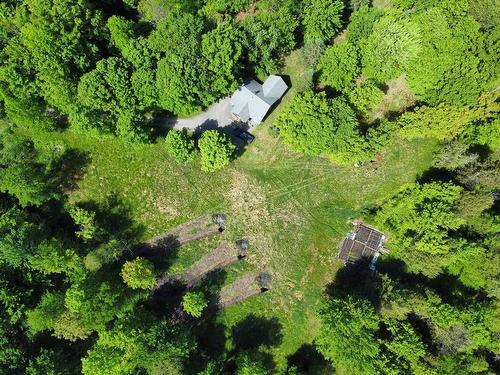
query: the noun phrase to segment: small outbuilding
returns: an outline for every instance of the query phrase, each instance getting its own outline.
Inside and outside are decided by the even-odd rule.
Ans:
[[[375,263],[378,257],[383,250],[383,246],[386,238],[383,233],[362,223],[358,222],[354,224],[354,228],[341,242],[338,257],[343,260],[345,264],[353,263],[359,260],[364,259],[370,263],[370,268],[374,269]]]
[[[253,124],[257,124],[261,123],[271,108],[284,94],[288,88],[282,77],[275,75],[270,75],[262,85],[256,81],[252,80],[238,88],[236,92],[232,96],[230,102],[231,108],[231,112],[239,121],[246,122],[250,122]]]

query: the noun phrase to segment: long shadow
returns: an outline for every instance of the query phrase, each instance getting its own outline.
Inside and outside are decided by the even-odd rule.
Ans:
[[[335,278],[333,283],[327,285],[326,290],[327,295],[334,296],[350,294],[355,295],[361,298],[366,298],[371,301],[374,306],[378,307],[380,303],[379,299],[380,295],[379,290],[378,276],[369,269],[369,260],[362,258],[355,262],[348,264],[337,271]]]
[[[287,357],[288,365],[288,369],[294,368],[299,371],[300,374],[331,374],[335,372],[331,365],[317,350],[315,345],[311,344],[304,344],[293,354]]]
[[[137,243],[144,233],[146,228],[142,225],[134,222],[131,208],[114,192],[104,202],[100,203],[93,201],[89,201],[78,203],[78,206],[90,211],[95,212],[97,225],[101,230],[100,236],[97,240],[105,241],[111,238],[118,238],[126,242],[131,245]]]
[[[74,149],[69,149],[53,164],[50,172],[51,176],[54,176],[54,184],[57,185],[62,192],[69,192],[77,188],[79,182],[84,176],[87,166],[91,161],[89,153],[84,152]]]
[[[252,313],[243,320],[237,323],[232,329],[232,335],[234,344],[237,350],[246,350],[257,349],[262,346],[267,348],[271,347],[275,347],[281,344],[283,338],[282,331],[282,324],[275,318],[266,318],[258,316]]]
[[[455,181],[456,177],[456,173],[445,169],[439,168],[434,168],[432,167],[422,173],[417,179],[417,183],[429,183],[435,181],[440,181],[444,182]]]
[[[185,372],[191,374],[199,374],[209,363],[213,361],[223,362],[226,344],[226,336],[224,324],[220,322],[217,314],[207,309],[204,313],[203,317],[193,325],[193,332],[195,336],[197,344],[197,351],[192,354]],[[227,272],[223,270],[217,270],[208,274],[196,288],[196,290],[202,291],[207,299],[210,305],[217,304],[218,300],[218,294],[224,283],[227,277]]]

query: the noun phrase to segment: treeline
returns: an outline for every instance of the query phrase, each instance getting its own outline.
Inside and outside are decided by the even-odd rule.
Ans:
[[[300,0],[276,1],[272,0],[258,1],[258,12],[234,19],[234,14],[247,9],[250,1],[225,1],[217,0],[195,1],[155,0],[129,1],[79,1],[11,0],[0,3],[0,109],[15,124],[43,129],[55,129],[68,126],[86,133],[112,133],[132,142],[147,141],[151,136],[153,115],[165,112],[171,115],[185,116],[196,112],[233,91],[242,79],[255,74],[263,76],[277,71],[286,53],[296,46],[301,37],[299,30],[306,29],[306,35],[330,37],[339,26],[343,3],[337,0],[332,10],[336,18],[327,17],[321,10],[323,3],[308,5]],[[328,34],[320,29],[327,26]]]
[[[385,9],[363,5],[369,2],[351,2],[360,7],[350,14],[346,31],[332,44],[325,47],[321,55],[316,54],[316,86],[313,91],[294,98],[276,121],[276,126],[283,139],[293,150],[312,155],[324,155],[337,162],[348,163],[370,159],[385,144],[396,129],[407,136],[428,137],[449,141],[465,132],[490,133],[492,139],[498,139],[500,132],[498,122],[491,123],[498,113],[496,88],[499,84],[498,45],[498,22],[487,18],[487,14],[494,14],[497,4],[493,1],[391,1],[392,6]],[[367,114],[382,101],[389,81],[400,78],[406,83],[416,102],[411,112],[392,121],[367,121]],[[305,52],[310,55],[313,48],[306,41]]]

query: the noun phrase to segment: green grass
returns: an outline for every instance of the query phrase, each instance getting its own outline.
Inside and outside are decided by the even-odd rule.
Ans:
[[[228,214],[228,228],[223,234],[184,246],[179,250],[170,272],[181,272],[203,255],[214,249],[221,240],[231,241],[243,237],[252,241],[248,259],[228,268],[226,284],[249,271],[267,271],[273,275],[272,289],[266,293],[230,307],[220,314],[219,320],[226,325],[227,346],[231,347],[231,328],[251,313],[267,318],[277,318],[282,326],[282,343],[270,349],[279,369],[286,367],[286,358],[304,344],[313,342],[320,328],[316,313],[321,303],[324,288],[333,278],[341,263],[336,259],[339,241],[350,229],[349,220],[359,217],[363,209],[378,203],[398,190],[403,183],[411,182],[428,167],[436,144],[428,141],[397,141],[381,152],[382,159],[378,164],[360,168],[335,166],[323,159],[299,156],[290,152],[269,130],[281,106],[255,132],[256,140],[241,157],[224,170],[211,174],[201,172],[196,164],[178,165],[166,154],[161,138],[156,144],[132,147],[116,139],[104,138],[87,138],[69,131],[59,134],[54,141],[54,135],[37,134],[38,142],[48,141],[59,142],[88,154],[90,162],[77,190],[70,194],[70,200],[77,202],[91,201],[102,203],[115,196],[127,210],[134,221],[145,229],[137,241],[148,239],[196,216],[220,211]],[[293,84],[283,101],[288,101],[309,83],[307,68],[301,63],[300,52],[295,51],[288,59],[284,73],[289,75]]]

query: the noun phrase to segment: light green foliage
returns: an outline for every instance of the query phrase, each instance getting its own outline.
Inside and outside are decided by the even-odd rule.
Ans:
[[[95,212],[90,211],[77,206],[71,206],[69,212],[75,223],[79,228],[79,229],[75,234],[84,240],[90,240],[94,239],[99,232],[95,219]]]
[[[242,54],[242,42],[244,35],[234,23],[228,20],[226,20],[217,24],[216,28],[203,35],[202,42],[202,54],[206,59],[208,63],[207,67],[213,76],[211,84],[211,89],[219,97],[232,93],[237,88],[237,78],[239,74],[240,67],[239,60]]]
[[[53,328],[55,323],[64,311],[64,295],[57,293],[47,292],[42,295],[40,302],[34,309],[27,312],[27,323],[31,332],[35,334]]]
[[[196,345],[186,327],[182,325],[171,325],[167,320],[157,321],[148,313],[136,311],[132,314],[116,321],[111,329],[102,333],[96,343],[82,361],[83,367],[82,371],[84,375],[113,374],[134,373],[140,371],[155,374],[181,374],[182,360],[187,358],[190,352],[196,349]]]
[[[211,93],[206,61],[201,57],[201,37],[203,25],[200,19],[190,14],[177,12],[171,12],[159,22],[156,28],[151,34],[148,41],[151,49],[161,57],[157,65],[156,82],[160,107],[180,115],[189,115],[214,101],[215,97]]]
[[[406,138],[425,137],[431,137],[442,141],[446,140],[450,140],[462,133],[468,124],[476,118],[476,113],[470,108],[465,106],[461,107],[444,104],[434,107],[418,107],[412,112],[407,112],[400,117],[397,122],[401,129],[401,135]]]
[[[203,9],[202,8],[203,13],[209,16],[213,16],[219,13],[234,13],[245,10],[249,6],[251,2],[250,0],[206,0]]]
[[[358,124],[353,111],[343,99],[327,99],[324,93],[314,94],[311,90],[295,97],[281,113],[275,123],[284,141],[295,151],[311,155],[317,155],[324,154],[336,161],[345,163],[359,160],[366,157],[366,144],[358,129]]]
[[[451,256],[448,271],[453,275],[457,276],[462,283],[467,286],[474,289],[483,289],[493,296],[499,294],[498,285],[494,280],[498,280],[500,271],[500,254],[493,249],[488,248],[479,244],[463,242]]]
[[[418,58],[419,63],[411,65],[408,70],[408,81],[411,88],[420,98],[433,105],[443,102],[459,105],[475,103],[488,77],[491,68],[483,62],[487,57],[484,50],[484,37],[479,30],[479,24],[471,18],[448,13],[444,8],[430,8],[415,16],[414,20],[418,23],[422,38],[422,45]]]
[[[432,371],[422,360],[426,354],[425,347],[421,339],[410,324],[404,321],[390,320],[384,322],[391,336],[390,340],[384,340],[382,346],[388,351],[382,355],[380,366],[383,374],[401,374],[408,373],[421,374],[432,373]]]
[[[210,130],[204,132],[201,136],[198,142],[198,147],[200,151],[200,159],[201,169],[206,172],[213,172],[226,166],[230,163],[233,154],[236,146],[232,144],[228,136],[216,130]]]
[[[319,72],[321,81],[335,90],[343,92],[349,92],[360,70],[359,65],[359,57],[357,47],[348,42],[337,44],[333,44],[325,50],[318,63],[317,69]]]
[[[347,37],[350,42],[354,44],[359,45],[367,40],[370,36],[373,30],[374,25],[376,21],[380,19],[385,13],[379,9],[371,7],[364,5],[356,11],[352,13],[349,20],[349,24],[347,28]]]
[[[69,275],[74,276],[78,275],[82,268],[83,265],[80,258],[73,249],[65,249],[61,243],[55,239],[43,242],[38,245],[36,249],[36,253],[30,256],[28,260],[30,267],[44,274],[62,273],[66,273]]]
[[[79,340],[85,339],[90,335],[92,330],[85,325],[82,321],[76,314],[66,311],[65,311],[54,321],[53,326],[54,332],[54,336],[63,339],[73,342]]]
[[[348,295],[328,299],[320,312],[322,323],[320,335],[316,340],[318,351],[336,367],[347,373],[356,374],[377,374],[376,361],[379,355],[379,345],[375,337],[379,324],[379,319],[369,301]]]
[[[184,311],[185,311],[192,316],[197,318],[201,317],[204,310],[208,305],[208,303],[203,293],[201,292],[187,292],[182,299],[182,304]]]
[[[127,248],[125,244],[121,241],[116,239],[111,239],[111,240],[101,245],[95,249],[91,251],[84,257],[83,261],[86,268],[90,271],[94,272],[100,269],[104,265],[112,262],[118,260],[123,253]]]
[[[170,130],[165,139],[165,146],[169,154],[174,158],[177,163],[184,163],[193,159],[195,150],[194,141],[191,136],[186,130],[180,131],[174,130]]]
[[[247,43],[246,48],[251,65],[258,75],[267,75],[271,73],[276,72],[281,65],[285,54],[291,51],[296,44],[294,32],[298,26],[298,21],[292,12],[288,9],[282,6],[273,12],[271,11],[261,12],[255,16],[247,17],[242,23],[247,35],[246,39]]]
[[[470,153],[468,150],[468,146],[461,140],[454,140],[449,143],[445,144],[438,152],[435,156],[433,160],[432,165],[437,168],[447,169],[448,170],[453,171],[472,163],[478,159],[478,155],[474,153]]]
[[[417,57],[420,51],[420,35],[417,25],[403,15],[398,13],[389,13],[374,23],[372,33],[368,39],[361,45],[361,49],[363,72],[366,76],[382,83],[397,77],[408,70],[417,61]]]
[[[331,39],[342,26],[342,13],[344,9],[344,2],[340,0],[310,0],[305,3],[303,18],[303,24],[305,29],[304,36],[304,40],[314,40],[318,39],[324,41]]]
[[[271,373],[266,367],[262,359],[258,353],[243,353],[236,358],[236,363],[237,367],[235,375],[268,375]]]
[[[357,109],[360,113],[365,114],[374,107],[381,102],[384,96],[384,92],[379,88],[371,81],[365,81],[358,85],[357,85],[351,90],[346,93],[350,103]]]
[[[394,255],[404,261],[409,271],[423,274],[429,277],[436,277],[447,264],[449,254],[453,248],[453,243],[449,236],[450,232],[456,230],[464,224],[464,220],[458,217],[454,211],[454,206],[459,199],[462,189],[458,186],[448,183],[433,182],[428,184],[415,184],[409,185],[402,189],[400,193],[396,195],[384,204],[377,216],[377,222],[389,230],[391,236],[388,245]]]
[[[85,278],[81,277],[66,290],[65,297],[65,305],[67,310],[62,318],[58,320],[59,324],[55,325],[55,333],[64,337],[73,335],[72,331],[68,331],[66,328],[75,330],[75,337],[83,332],[101,331],[105,330],[106,325],[118,316],[121,316],[132,310],[137,302],[148,293],[144,291],[133,291],[125,285],[117,273],[108,273],[105,274],[109,280],[102,280],[97,276],[93,276],[93,274],[88,274]]]
[[[156,284],[156,278],[155,273],[154,266],[151,262],[146,259],[142,258],[137,258],[131,261],[127,261],[123,266],[120,274],[123,279],[127,285],[131,288],[136,289],[148,289],[152,287]]]

